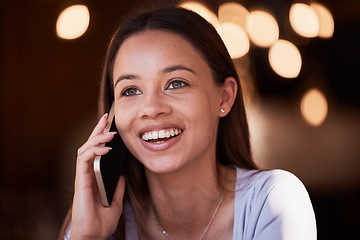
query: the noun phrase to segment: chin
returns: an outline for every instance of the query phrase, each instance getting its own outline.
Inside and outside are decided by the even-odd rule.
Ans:
[[[160,174],[172,173],[175,172],[181,168],[181,164],[177,164],[176,161],[175,162],[173,158],[168,158],[164,159],[160,158],[155,158],[157,159],[148,159],[145,161],[141,161],[147,171],[149,171],[153,173]]]

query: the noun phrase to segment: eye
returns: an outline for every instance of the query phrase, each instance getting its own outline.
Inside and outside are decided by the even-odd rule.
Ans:
[[[121,94],[121,96],[132,96],[142,94],[142,92],[136,88],[134,87],[129,87],[124,90],[123,91]]]
[[[175,79],[177,80],[174,80],[170,81],[169,85],[168,85],[167,89],[179,89],[184,87],[188,85],[188,84],[181,80]]]

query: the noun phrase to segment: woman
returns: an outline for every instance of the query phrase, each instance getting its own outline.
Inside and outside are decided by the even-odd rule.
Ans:
[[[74,199],[71,213],[65,223],[61,239],[107,239],[112,236],[118,239],[316,239],[315,219],[310,200],[304,186],[294,175],[281,170],[259,171],[251,158],[248,127],[238,76],[226,48],[214,28],[197,14],[184,9],[169,8],[135,14],[117,30],[108,49],[102,81],[99,109],[101,114],[109,112],[110,106],[114,104],[116,127],[132,156],[126,161],[124,175],[120,177],[112,205],[108,208],[103,207],[99,198],[92,168],[94,157],[112,151],[101,144],[111,140],[115,135],[103,133],[107,121],[106,114],[101,118],[88,140],[78,151]]]

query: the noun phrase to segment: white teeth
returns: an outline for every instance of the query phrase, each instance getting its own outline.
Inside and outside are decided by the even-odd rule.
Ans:
[[[173,137],[180,134],[182,132],[181,129],[165,129],[163,130],[146,132],[142,134],[142,139],[146,141],[149,141],[155,139],[161,139]],[[156,142],[159,143],[164,141],[159,140],[161,141]]]
[[[158,137],[159,135],[159,138],[165,138],[165,131],[164,130],[160,130],[159,133]]]
[[[142,135],[142,139],[146,141],[148,140],[148,134],[146,133]]]
[[[166,131],[165,136],[166,138],[170,138],[170,132],[168,131]]]
[[[159,137],[159,133],[157,131],[153,131],[151,137],[151,139],[158,139]]]

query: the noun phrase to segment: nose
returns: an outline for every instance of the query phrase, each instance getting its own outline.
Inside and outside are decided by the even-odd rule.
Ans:
[[[160,92],[154,92],[143,95],[143,100],[139,113],[139,117],[142,118],[149,118],[154,119],[162,115],[165,115],[171,113],[172,109],[169,100],[167,100],[163,93],[158,93]]]

